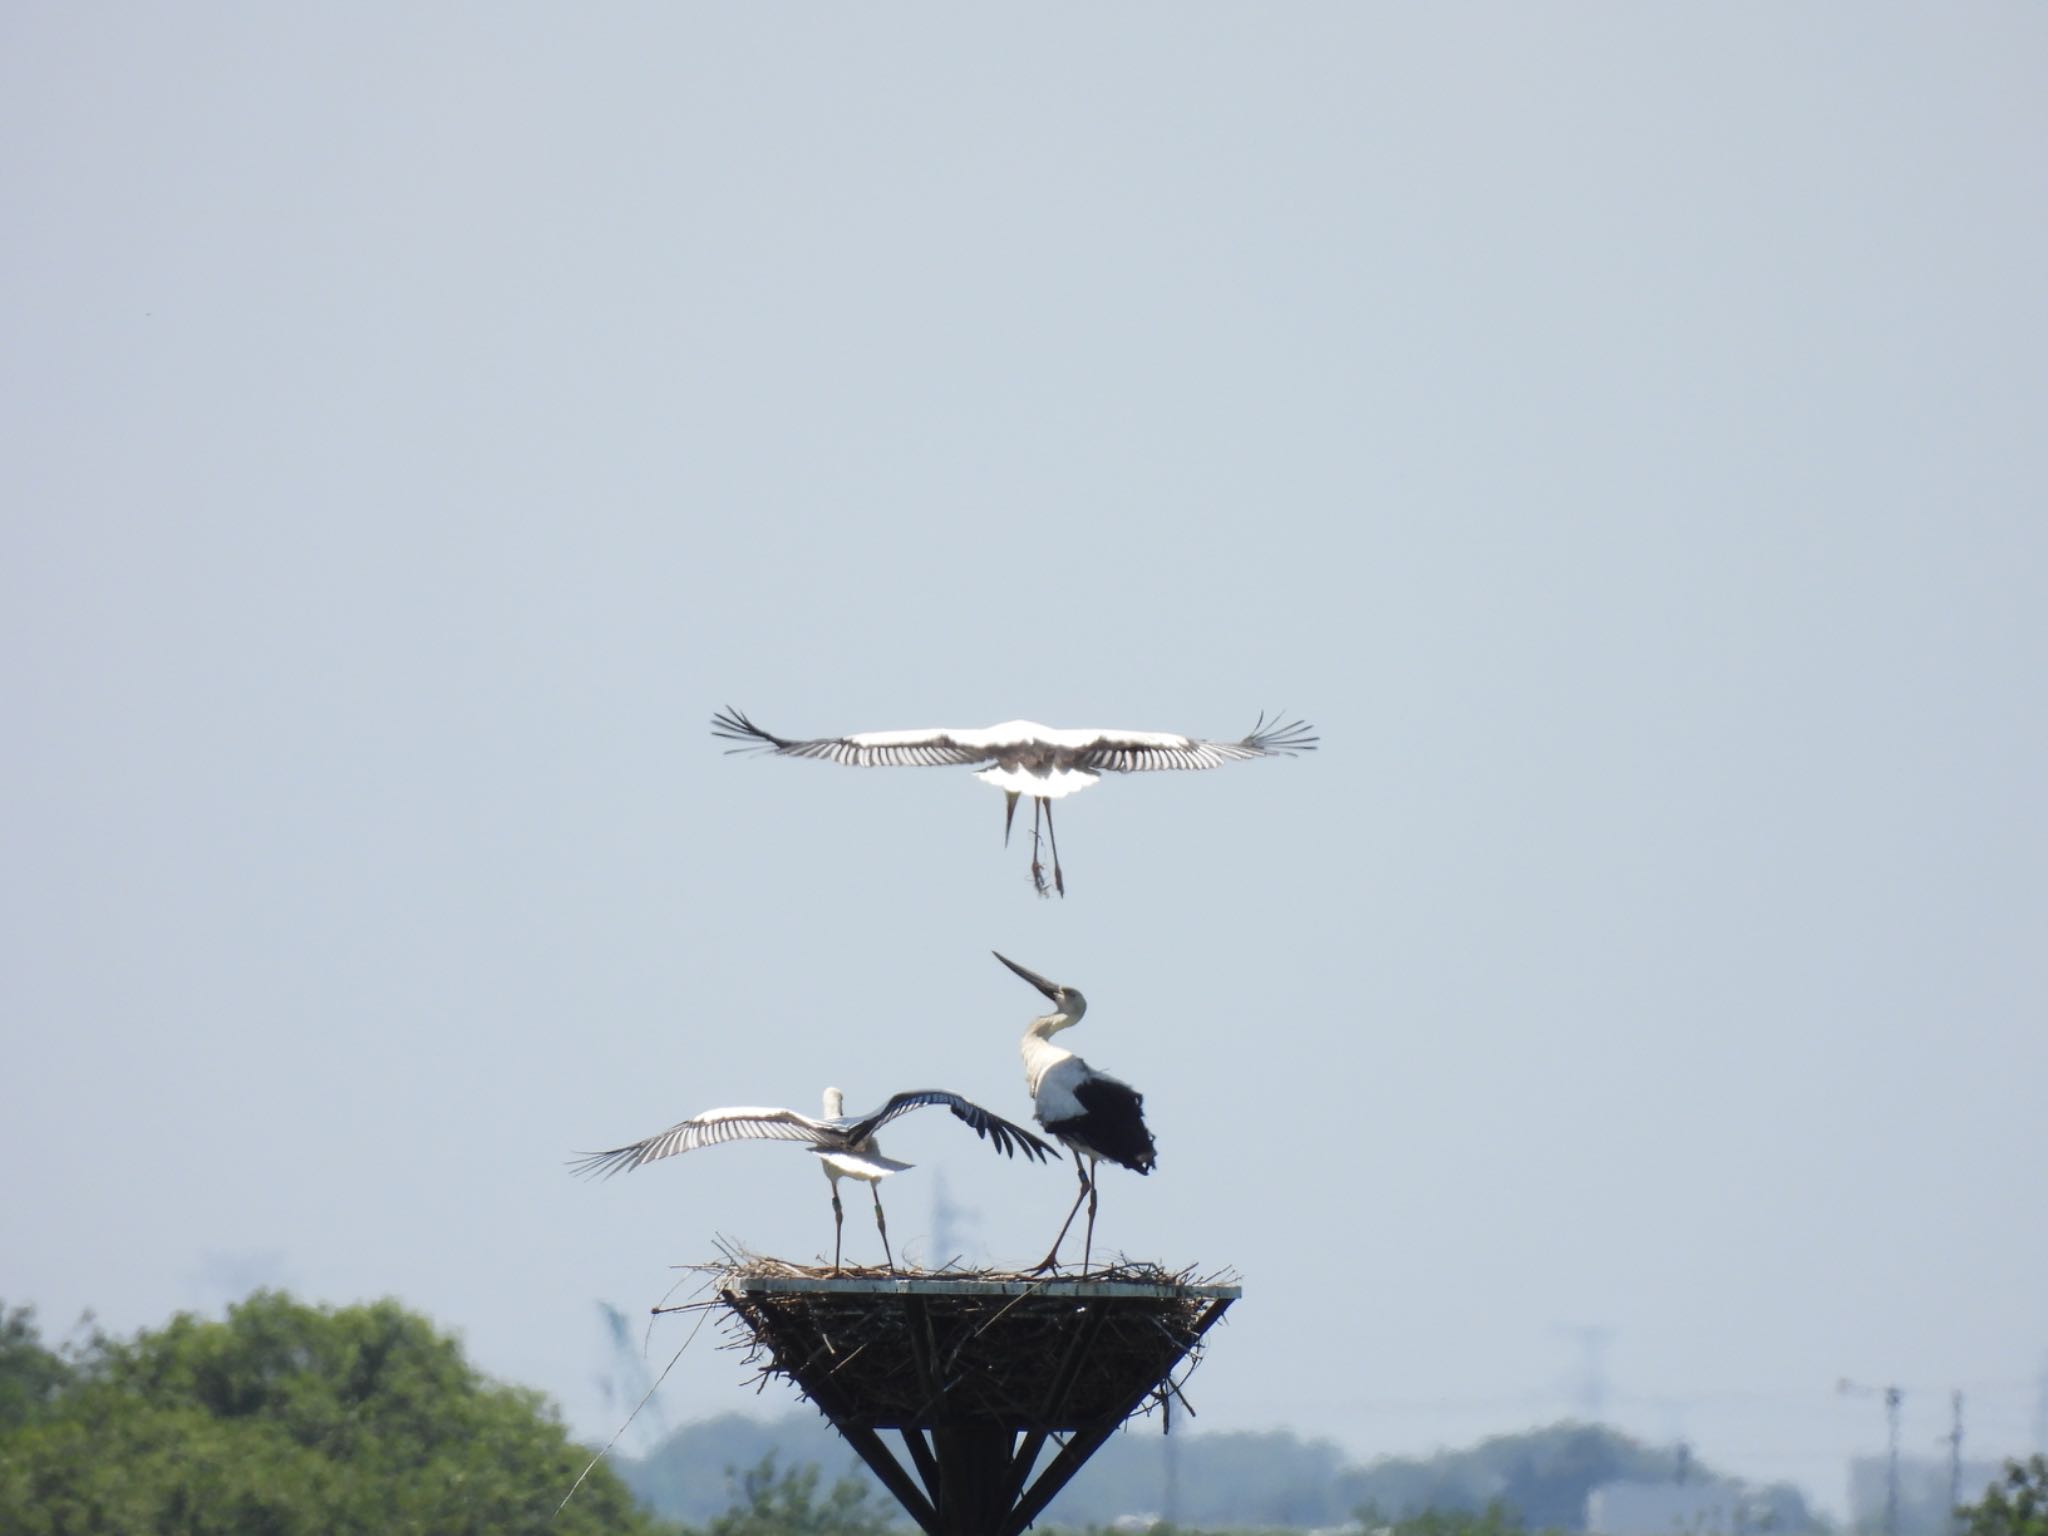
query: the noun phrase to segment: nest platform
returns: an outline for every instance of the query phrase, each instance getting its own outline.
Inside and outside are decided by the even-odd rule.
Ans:
[[[1241,1294],[1239,1286],[1129,1263],[1070,1277],[983,1271],[832,1271],[750,1258],[715,1274],[715,1290],[738,1330],[734,1341],[767,1376],[784,1376],[818,1407],[928,1536],[1019,1536],[1117,1427],[1139,1411],[1171,1410],[1204,1336]],[[908,1457],[899,1461],[879,1435],[897,1431]],[[1037,1466],[1049,1443],[1058,1446],[1043,1468]]]

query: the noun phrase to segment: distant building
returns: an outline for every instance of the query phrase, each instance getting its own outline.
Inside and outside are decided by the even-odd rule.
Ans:
[[[1741,1529],[1741,1489],[1735,1484],[1712,1481],[1614,1481],[1597,1486],[1587,1493],[1585,1527],[1590,1536],[1736,1536]]]
[[[1899,1536],[1945,1536],[1950,1528],[1950,1471],[1948,1459],[1904,1456],[1899,1459]],[[1849,1503],[1851,1528],[1859,1532],[1882,1533],[1886,1528],[1888,1498],[1888,1460],[1884,1455],[1853,1458],[1849,1464]],[[1966,1504],[1978,1501],[1988,1486],[1999,1479],[2002,1470],[1997,1463],[1966,1461],[1961,1464],[1960,1501]]]

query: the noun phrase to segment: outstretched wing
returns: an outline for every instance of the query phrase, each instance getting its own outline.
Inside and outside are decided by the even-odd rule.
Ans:
[[[933,766],[970,764],[991,761],[996,754],[991,747],[967,739],[972,733],[943,729],[873,732],[842,737],[799,740],[783,739],[756,726],[743,712],[729,707],[713,716],[713,736],[739,743],[728,752],[759,751],[777,755],[824,760],[855,766]]]
[[[1236,741],[1211,741],[1163,733],[1101,731],[1076,752],[1076,765],[1087,769],[1115,772],[1211,769],[1230,762],[1313,751],[1319,740],[1310,725],[1300,720],[1266,726],[1263,712],[1252,733]]]
[[[1031,1132],[958,1095],[940,1090],[924,1090],[899,1093],[891,1097],[881,1108],[854,1119],[840,1122],[850,1140],[857,1145],[873,1135],[880,1126],[918,1108],[941,1105],[991,1143],[996,1151],[1013,1156],[1020,1150],[1028,1157],[1043,1161],[1055,1153],[1050,1145]]]
[[[578,1157],[570,1165],[576,1176],[609,1177],[653,1161],[719,1143],[740,1140],[775,1140],[801,1142],[814,1146],[843,1146],[843,1132],[831,1122],[820,1121],[786,1108],[730,1107],[706,1111],[636,1143]]]

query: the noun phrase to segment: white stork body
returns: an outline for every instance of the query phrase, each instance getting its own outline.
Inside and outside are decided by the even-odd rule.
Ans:
[[[1086,998],[1076,989],[1055,984],[997,953],[1003,964],[1054,1002],[1055,1012],[1033,1019],[1022,1040],[1021,1051],[1036,1121],[1073,1152],[1081,1189],[1040,1269],[1056,1268],[1059,1247],[1085,1199],[1088,1207],[1083,1274],[1092,1258],[1092,1230],[1097,1208],[1095,1165],[1104,1158],[1146,1176],[1156,1164],[1156,1146],[1143,1117],[1143,1096],[1126,1082],[1095,1070],[1081,1057],[1051,1042],[1054,1034],[1077,1023],[1086,1012]]]
[[[869,1186],[878,1227],[885,1253],[885,1260],[893,1274],[895,1267],[887,1240],[885,1216],[878,1197],[880,1180],[914,1166],[883,1155],[872,1133],[844,1151],[813,1147],[830,1186],[835,1222],[835,1274],[841,1269],[843,1210],[838,1187],[841,1178],[852,1178]],[[842,1119],[844,1111],[843,1091],[835,1087],[827,1087],[823,1094],[823,1116],[828,1120]]]
[[[1011,805],[1019,795],[1029,795],[1040,801],[1059,799],[1079,792],[1099,782],[1100,774],[1084,769],[1054,766],[1043,768],[998,766],[978,771],[975,776],[980,781],[1002,789]]]
[[[835,1274],[840,1269],[843,1210],[837,1186],[842,1178],[853,1178],[870,1186],[878,1228],[891,1272],[895,1269],[877,1186],[882,1179],[914,1166],[882,1155],[874,1134],[881,1125],[915,1109],[941,1105],[1007,1156],[1019,1151],[1041,1162],[1051,1157],[1052,1147],[1030,1132],[957,1095],[935,1089],[898,1093],[875,1111],[852,1117],[843,1114],[843,1093],[836,1087],[823,1090],[823,1118],[814,1118],[786,1108],[730,1107],[705,1111],[641,1141],[578,1158],[572,1166],[576,1174],[608,1177],[656,1160],[720,1142],[746,1139],[787,1140],[805,1144],[818,1158],[829,1181],[835,1220]]]
[[[1038,854],[1040,817],[1052,852],[1052,889],[1065,890],[1052,824],[1051,802],[1090,787],[1104,774],[1176,769],[1202,770],[1257,757],[1289,756],[1315,748],[1318,738],[1300,721],[1265,727],[1263,714],[1253,732],[1236,741],[1210,741],[1172,733],[1109,729],[1060,729],[1021,719],[979,729],[947,728],[866,732],[843,737],[799,740],[781,738],[754,725],[743,712],[729,708],[713,717],[713,735],[739,743],[732,751],[758,751],[865,767],[980,765],[976,777],[1004,791],[1006,844],[1019,796],[1029,795],[1034,803],[1032,878],[1041,896],[1049,890]]]

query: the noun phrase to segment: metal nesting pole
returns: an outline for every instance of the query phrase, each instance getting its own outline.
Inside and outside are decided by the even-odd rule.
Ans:
[[[1151,1399],[1166,1404],[1179,1395],[1173,1374],[1241,1293],[1239,1287],[1168,1280],[953,1277],[837,1277],[736,1271],[721,1282],[720,1296],[772,1373],[788,1377],[822,1411],[927,1536],[1020,1536],[1111,1434]],[[896,1430],[908,1459],[899,1459],[880,1436]]]

